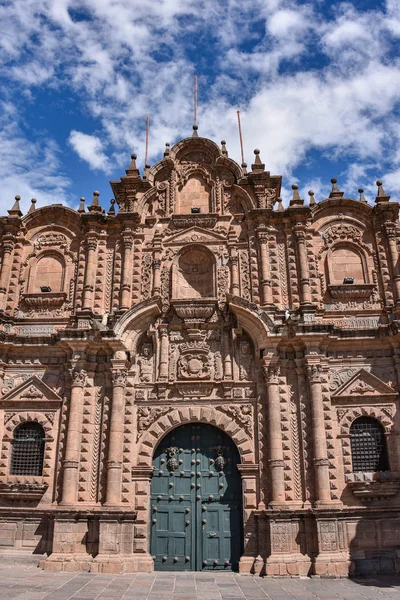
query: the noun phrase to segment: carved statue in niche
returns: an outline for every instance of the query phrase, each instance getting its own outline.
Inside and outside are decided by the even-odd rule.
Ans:
[[[146,383],[151,382],[153,378],[153,347],[151,343],[142,343],[137,361],[139,368],[139,381]]]
[[[251,380],[252,378],[253,364],[252,347],[250,342],[246,340],[239,342],[239,376],[240,380]]]

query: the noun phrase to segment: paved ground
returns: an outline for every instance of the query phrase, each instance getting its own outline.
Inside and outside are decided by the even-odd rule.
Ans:
[[[101,600],[286,600],[400,600],[400,578],[385,578],[355,581],[344,579],[337,580],[325,579],[265,579],[228,573],[215,574],[203,573],[167,573],[124,575],[95,575],[83,573],[73,574],[44,572],[35,567],[7,566],[0,564],[0,600]]]

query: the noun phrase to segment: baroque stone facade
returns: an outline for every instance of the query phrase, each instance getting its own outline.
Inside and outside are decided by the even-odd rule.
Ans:
[[[0,401],[0,553],[38,553],[44,569],[115,572],[153,569],[150,547],[150,495],[154,453],[162,438],[183,424],[208,423],[230,436],[239,451],[243,517],[243,542],[239,571],[271,575],[340,575],[366,571],[400,571],[400,419],[398,410],[400,377],[400,288],[398,204],[389,200],[379,181],[375,206],[345,196],[333,179],[330,197],[317,203],[312,192],[306,206],[295,185],[287,210],[280,200],[281,177],[266,172],[257,150],[251,171],[229,159],[224,142],[221,146],[195,135],[166,148],[163,159],[140,175],[133,157],[125,176],[111,184],[115,197],[107,213],[100,205],[97,191],[87,211],[82,200],[78,211],[56,204],[36,209],[34,203],[24,217],[17,202],[0,221],[2,256],[0,275],[1,396]],[[376,426],[387,461],[382,468],[355,467],[355,452],[363,465],[373,450],[358,447],[354,423]],[[35,456],[18,442],[25,428],[43,434]],[[173,449],[170,470],[179,468]]]

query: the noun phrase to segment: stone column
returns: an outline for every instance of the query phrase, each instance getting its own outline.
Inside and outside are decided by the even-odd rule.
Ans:
[[[238,252],[236,248],[232,248],[230,253],[231,271],[231,291],[232,295],[240,295],[239,273],[239,269]]]
[[[161,252],[157,251],[154,253],[153,268],[153,295],[160,295],[161,293],[161,266],[160,253]]]
[[[7,292],[10,276],[12,264],[12,257],[14,246],[14,241],[10,239],[5,239],[3,243],[3,260],[1,268],[0,279],[0,308],[4,310],[5,306]]]
[[[389,252],[389,258],[393,277],[395,302],[400,301],[400,283],[399,260],[399,255],[397,247],[396,238],[396,229],[395,224],[390,221],[387,221],[384,226],[385,231],[388,242]]]
[[[261,283],[262,292],[261,296],[263,305],[268,304],[272,304],[272,293],[270,275],[269,270],[268,247],[268,239],[266,235],[259,234],[258,239],[259,239],[260,249]]]
[[[303,228],[299,228],[298,229],[296,225],[294,229],[295,238],[297,242],[299,264],[300,278],[301,302],[302,305],[306,305],[311,304],[311,298],[309,276],[307,252],[306,241],[306,236],[305,232]]]
[[[326,435],[322,397],[321,374],[321,365],[311,365],[307,367],[307,373],[309,382],[311,410],[313,449],[313,458],[315,475],[316,489],[315,497],[316,505],[331,503],[329,473],[329,461],[327,455]]]
[[[162,381],[168,381],[169,351],[169,340],[167,327],[161,326],[159,330],[161,340],[160,341],[160,350],[159,373],[159,379]]]
[[[70,368],[71,382],[71,393],[69,414],[66,441],[66,449],[63,464],[63,480],[61,504],[66,505],[77,503],[78,490],[79,470],[81,444],[84,391],[84,386],[86,382],[87,372],[81,368]]]
[[[267,388],[267,401],[268,405],[267,424],[267,431],[269,450],[269,458],[268,462],[271,476],[270,506],[280,505],[285,502],[284,477],[284,466],[282,440],[280,399],[279,394],[279,367],[275,365],[268,366],[264,364],[264,371]]]
[[[223,357],[224,379],[227,380],[232,380],[232,362],[230,350],[230,334],[229,336],[230,329],[224,326],[222,335],[223,335],[222,343]]]
[[[121,281],[121,294],[120,309],[129,309],[131,305],[131,281],[133,265],[132,262],[132,257],[133,239],[126,231],[123,235],[123,265]]]
[[[111,371],[113,382],[113,390],[110,423],[109,442],[107,470],[106,504],[111,505],[119,505],[121,501],[122,477],[123,443],[124,422],[125,412],[125,388],[127,376],[127,370],[114,369]]]
[[[96,266],[96,257],[97,239],[92,237],[87,239],[87,258],[85,274],[84,280],[83,295],[83,310],[91,310],[93,306],[93,298],[94,282]]]

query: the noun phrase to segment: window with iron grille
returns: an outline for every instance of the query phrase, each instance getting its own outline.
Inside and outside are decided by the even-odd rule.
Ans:
[[[14,432],[14,438],[12,442],[11,462],[10,471],[10,475],[23,475],[38,476],[42,475],[45,439],[45,432],[40,424],[33,422],[25,422],[17,427]]]
[[[350,432],[353,472],[376,472],[389,470],[389,465],[386,441],[384,430],[381,424],[373,418],[366,417],[362,417],[355,420],[351,426]]]

